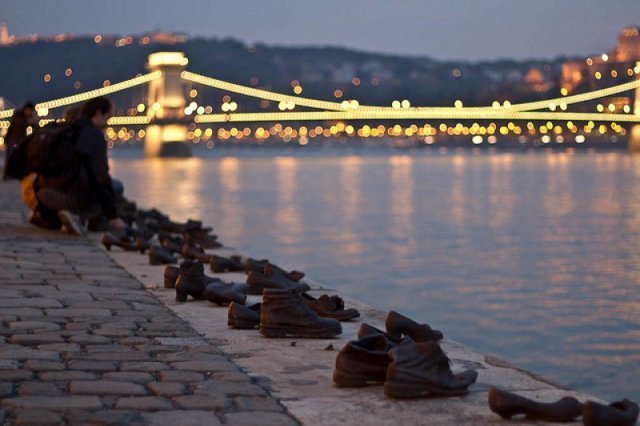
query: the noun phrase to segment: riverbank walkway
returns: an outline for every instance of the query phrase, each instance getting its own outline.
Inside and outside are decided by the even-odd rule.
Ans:
[[[361,320],[343,324],[343,335],[336,339],[266,339],[255,330],[230,330],[226,323],[226,309],[204,301],[175,303],[173,291],[162,288],[162,267],[149,265],[146,256],[114,249],[108,253],[98,243],[99,236],[75,237],[36,228],[27,223],[27,213],[20,200],[17,182],[0,182],[0,424],[70,424],[183,425],[410,424],[447,425],[522,424],[503,421],[487,408],[487,389],[492,385],[548,402],[570,394],[582,400],[595,398],[563,389],[536,376],[447,340],[441,344],[456,369],[475,368],[479,373],[478,382],[470,388],[470,394],[463,397],[397,401],[384,397],[381,386],[352,389],[334,388],[331,378],[336,354],[354,336]],[[383,329],[385,313],[348,298],[344,302],[359,309],[363,320]],[[227,280],[244,281],[244,273],[219,275]],[[312,282],[314,295],[333,291]],[[221,255],[235,253],[230,249],[222,249]],[[224,230],[218,230],[224,242]],[[259,300],[251,295],[249,302]]]

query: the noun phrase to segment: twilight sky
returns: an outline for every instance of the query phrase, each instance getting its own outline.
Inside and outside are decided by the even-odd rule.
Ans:
[[[602,53],[615,45],[621,27],[633,25],[640,26],[640,0],[341,0],[139,0],[0,0],[0,22],[7,22],[11,34],[22,35],[31,33],[50,34],[65,32],[80,34],[137,34],[161,29],[208,37],[226,38],[230,37],[249,43],[261,42],[272,45],[342,46],[375,52],[432,57],[438,59],[550,58],[560,55],[584,55]]]

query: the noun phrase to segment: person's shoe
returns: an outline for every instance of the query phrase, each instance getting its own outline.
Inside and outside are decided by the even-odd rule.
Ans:
[[[639,408],[637,404],[624,398],[623,400],[614,402],[608,405],[601,404],[591,401],[587,401],[584,405],[582,413],[583,424],[586,426],[630,426],[635,425],[639,414]]]
[[[438,330],[434,330],[427,324],[419,324],[412,320],[394,311],[390,311],[387,316],[385,326],[388,334],[400,339],[404,335],[409,336],[414,342],[437,342],[443,338],[443,334]]]
[[[573,397],[565,397],[555,402],[549,403],[538,402],[491,386],[488,393],[488,403],[491,410],[505,419],[508,419],[515,415],[524,414],[527,419],[551,422],[568,422],[581,415],[583,410],[583,404]]]
[[[468,370],[454,375],[450,368],[450,360],[444,353],[438,343],[432,342],[412,342],[397,346],[388,352],[392,360],[387,370],[384,392],[388,396],[395,398],[417,398],[435,396],[451,396],[464,395],[468,393],[468,387],[476,381],[478,373],[474,370]]]
[[[244,304],[247,297],[247,292],[248,285],[244,283],[215,282],[215,283],[208,284],[204,292],[204,297],[211,302],[220,305],[226,305],[232,302],[239,304]]]
[[[387,340],[383,335],[378,334],[365,337],[356,341],[350,341],[341,349],[336,358],[336,363],[333,375],[333,380],[337,387],[361,387],[374,384],[383,384],[385,380],[387,368],[390,362],[388,351],[391,349]]]
[[[178,262],[177,258],[176,258],[169,252],[158,246],[152,245],[149,249],[148,253],[149,261],[150,265],[170,264],[174,264]]]
[[[209,263],[211,255],[205,253],[205,252],[200,246],[196,246],[185,243],[182,248],[181,253],[185,259],[195,259],[201,262],[205,263]]]
[[[204,273],[204,267],[202,263],[190,260],[185,260],[180,265],[180,273],[175,283],[176,297],[176,302],[185,302],[188,296],[199,300],[204,298],[204,292],[209,284],[222,281],[213,277],[207,277]]]
[[[85,230],[78,215],[73,213],[68,210],[61,210],[56,214],[63,225],[66,233],[74,235],[85,235]]]
[[[399,338],[392,336],[385,332],[381,330],[366,323],[361,323],[357,333],[358,340],[369,336],[378,335],[383,335],[389,343],[390,349],[400,344],[404,341]],[[409,341],[412,339],[404,337]]]
[[[257,303],[253,305],[249,306],[233,302],[229,305],[228,314],[228,326],[235,329],[254,329],[259,327],[260,323],[260,319],[261,303]]]
[[[281,275],[275,275],[267,276],[255,271],[250,271],[247,277],[246,283],[249,285],[248,294],[257,295],[261,295],[265,289],[290,289],[302,293],[310,290],[310,288],[307,284],[294,282]]]
[[[297,292],[289,290],[266,288],[263,294],[263,300],[260,315],[260,333],[267,337],[280,337],[293,336],[313,338],[330,338],[339,335],[342,331],[340,322],[334,319],[319,317],[317,313],[307,306]]]
[[[210,260],[210,267],[212,271],[216,273],[231,272],[240,272],[244,271],[244,265],[236,260],[234,257],[227,258],[215,255],[211,255]]]
[[[335,295],[331,296],[324,294],[317,298],[314,297],[306,293],[302,293],[301,295],[306,304],[322,317],[338,319],[340,321],[348,321],[361,315],[355,308],[344,309],[344,301],[339,297]]]
[[[180,273],[180,268],[175,266],[167,265],[164,270],[163,274],[164,282],[164,288],[170,289],[174,289],[176,281]]]

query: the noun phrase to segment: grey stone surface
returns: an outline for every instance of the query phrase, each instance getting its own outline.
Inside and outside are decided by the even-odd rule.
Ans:
[[[13,392],[13,384],[10,382],[0,382],[0,397],[5,397],[10,396]]]
[[[17,413],[15,421],[15,425],[58,425],[62,423],[62,417],[57,413],[52,411],[38,410],[22,410]]]
[[[115,407],[119,409],[126,409],[143,411],[160,410],[167,410],[173,408],[172,404],[166,399],[155,396],[149,396],[145,397],[139,397],[121,398],[117,400]]]
[[[177,406],[184,409],[222,410],[231,406],[231,400],[227,397],[223,395],[184,395],[172,399],[173,403]]]
[[[284,412],[284,407],[278,403],[275,399],[267,397],[238,396],[233,398],[233,402],[236,409],[240,411],[267,411]]]
[[[62,411],[70,409],[100,409],[103,405],[99,398],[95,396],[19,396],[21,397],[9,398],[2,400],[3,405],[10,408],[22,409],[41,409],[58,411]]]
[[[147,393],[146,389],[142,386],[136,383],[120,381],[99,380],[95,381],[72,381],[69,387],[70,393],[78,395],[146,395]]]
[[[148,426],[163,426],[167,425],[176,426],[213,426],[222,424],[213,412],[209,411],[187,410],[182,410],[180,411],[162,411],[151,413],[146,413],[143,415],[144,419]]]
[[[52,396],[63,395],[62,389],[53,383],[41,382],[24,382],[18,387],[18,391],[17,393],[21,396],[35,395]]]
[[[236,426],[270,426],[274,425],[283,426],[296,426],[300,424],[297,421],[285,414],[266,411],[261,412],[257,411],[253,411],[249,412],[245,412],[229,413],[223,416],[224,423]],[[325,424],[336,424],[329,421]]]
[[[116,381],[124,381],[141,384],[145,384],[150,382],[154,380],[154,377],[150,373],[140,372],[132,372],[128,371],[126,372],[111,372],[103,374],[103,379],[107,380]]]
[[[85,371],[76,371],[72,370],[70,371],[66,370],[64,371],[42,372],[39,375],[40,380],[47,381],[62,381],[85,380],[92,380],[98,377],[96,373]]]
[[[178,370],[166,370],[159,372],[159,378],[164,381],[170,381],[186,383],[196,382],[201,381],[205,379],[205,375],[203,373],[197,372]]]
[[[153,382],[148,384],[148,387],[154,394],[165,397],[171,397],[186,394],[187,390],[186,386],[182,383],[174,382],[164,382]]]

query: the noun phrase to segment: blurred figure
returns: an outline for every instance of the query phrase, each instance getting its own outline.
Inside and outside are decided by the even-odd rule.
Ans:
[[[9,157],[21,141],[21,140],[27,136],[27,129],[31,126],[36,126],[35,106],[33,102],[27,101],[22,108],[16,110],[11,118],[10,123],[5,139],[5,162],[3,172],[3,179],[5,180],[9,179],[7,172],[7,161]]]
[[[104,215],[111,230],[126,230],[127,224],[117,216],[116,197],[109,172],[106,141],[103,132],[111,112],[112,104],[107,98],[99,97],[87,101],[82,107],[80,116],[75,123],[77,127],[77,137],[75,141],[76,165],[60,176],[50,177],[39,176],[36,182],[36,191],[39,202],[46,208],[56,213],[68,233],[84,234],[88,219],[95,216]]]

